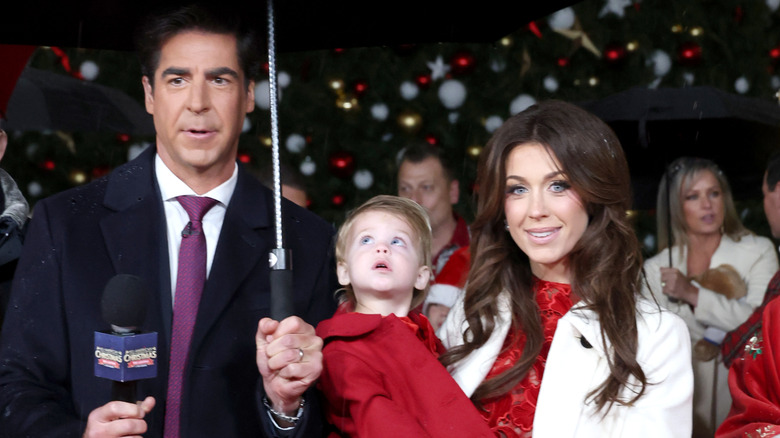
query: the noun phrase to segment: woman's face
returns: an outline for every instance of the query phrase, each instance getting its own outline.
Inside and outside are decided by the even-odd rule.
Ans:
[[[516,244],[529,258],[533,274],[542,280],[570,283],[569,262],[569,254],[583,234],[588,224],[588,214],[579,196],[572,188],[567,178],[560,169],[559,163],[551,157],[546,148],[536,142],[517,146],[510,152],[505,163],[506,169],[505,215],[510,235]]]
[[[691,184],[687,190],[683,189],[681,196],[687,234],[702,236],[719,234],[724,221],[724,203],[722,189],[717,179],[711,171],[703,170],[693,175]]]

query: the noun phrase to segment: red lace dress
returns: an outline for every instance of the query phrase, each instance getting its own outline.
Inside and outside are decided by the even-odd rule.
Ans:
[[[498,437],[531,437],[536,404],[547,357],[558,321],[573,305],[570,285],[545,281],[534,278],[534,287],[537,302],[540,308],[544,339],[542,348],[535,364],[524,379],[519,382],[510,392],[500,397],[482,401],[485,411],[481,413]],[[519,360],[525,343],[525,333],[510,330],[503,347],[486,379],[489,379],[504,372]]]

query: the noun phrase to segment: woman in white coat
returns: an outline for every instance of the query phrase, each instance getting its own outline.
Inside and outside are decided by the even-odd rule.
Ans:
[[[640,297],[641,251],[626,214],[631,205],[629,170],[617,137],[600,119],[571,104],[546,100],[507,120],[494,134],[482,153],[478,170],[478,212],[471,228],[471,267],[465,292],[454,306],[440,332],[449,351],[442,360],[499,437],[690,437],[692,388],[689,335],[681,318]]]
[[[768,238],[756,236],[742,225],[737,215],[728,181],[714,162],[703,158],[683,157],[674,161],[660,183],[657,204],[657,219],[659,253],[645,262],[646,282],[644,292],[649,296],[651,292],[661,305],[683,318],[689,329],[694,349],[693,365],[695,385],[694,396],[694,437],[712,437],[717,427],[727,416],[731,403],[727,380],[729,371],[721,362],[717,347],[727,332],[736,328],[749,317],[755,308],[761,304],[769,281],[778,269],[778,262],[774,246]],[[728,281],[712,281],[715,270],[729,273],[733,278]],[[671,236],[673,248],[668,248]],[[713,350],[715,354],[707,354],[707,350]],[[672,181],[667,189],[667,180]]]

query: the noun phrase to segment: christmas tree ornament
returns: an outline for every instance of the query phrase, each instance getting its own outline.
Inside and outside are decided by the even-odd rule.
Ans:
[[[480,145],[472,145],[467,148],[467,154],[473,159],[478,159],[482,151],[482,146]]]
[[[551,28],[556,31],[566,29],[570,29],[574,25],[576,17],[574,11],[571,7],[567,7],[558,11],[554,13],[548,17],[548,23]]]
[[[130,139],[130,135],[129,135],[125,133],[119,133],[117,134],[116,135],[116,140],[121,143],[127,143]]]
[[[263,110],[268,110],[270,107],[270,82],[267,80],[262,80],[257,83],[255,87],[254,92],[255,103],[257,107]]]
[[[277,78],[277,83],[280,88],[286,88],[290,85],[291,81],[291,76],[286,72],[282,71],[278,73]]]
[[[330,173],[339,178],[348,178],[355,172],[355,160],[353,154],[347,151],[336,151],[330,155],[328,160]]]
[[[735,82],[734,87],[736,91],[740,94],[744,94],[748,92],[750,87],[750,84],[748,80],[745,76],[740,76]]]
[[[265,135],[262,135],[258,136],[258,139],[261,144],[262,145],[266,147],[272,147],[272,140],[270,136]]]
[[[682,25],[680,24],[674,24],[671,28],[671,32],[674,33],[679,33],[683,32],[684,29]]]
[[[415,82],[418,86],[419,87],[423,89],[427,89],[430,85],[432,81],[431,75],[427,73],[420,73],[422,74],[418,74],[415,78]]]
[[[654,51],[651,55],[647,63],[652,65],[654,74],[657,77],[662,77],[669,73],[671,69],[671,59],[669,55],[665,52],[659,49]]]
[[[596,46],[585,31],[583,29],[578,19],[574,16],[573,25],[568,28],[554,28],[555,32],[573,41],[571,52],[573,53],[580,48],[584,48],[598,57],[602,56],[601,51]]]
[[[246,164],[250,163],[251,161],[251,155],[245,152],[241,152],[243,153],[239,153],[237,157],[240,162]]]
[[[446,109],[455,109],[459,107],[464,103],[467,94],[465,85],[458,80],[450,79],[443,82],[438,91],[438,97]]]
[[[702,58],[702,47],[698,43],[694,42],[686,42],[681,44],[678,50],[678,62],[683,65],[688,66],[696,66],[701,62]]]
[[[776,89],[780,88],[780,76],[774,75],[770,78],[770,83],[772,88]]]
[[[500,116],[496,115],[492,115],[485,119],[484,124],[485,128],[488,133],[492,133],[496,130],[503,124],[503,120]]]
[[[88,60],[82,63],[79,70],[81,75],[85,80],[92,81],[96,79],[99,74],[100,68],[94,61]]]
[[[98,167],[94,167],[91,171],[91,176],[93,179],[100,178],[110,173],[111,169],[109,166],[96,166]]]
[[[623,19],[625,15],[625,9],[632,4],[632,0],[607,0],[605,5],[599,13],[598,17],[601,18],[610,13],[615,15]]]
[[[38,197],[42,194],[43,188],[42,190],[42,186],[39,182],[35,181],[33,181],[28,184],[27,188],[27,192],[33,197]]]
[[[427,62],[427,65],[431,71],[431,79],[434,81],[438,79],[443,79],[449,71],[450,67],[444,63],[441,55],[439,55],[434,62]]]
[[[54,161],[50,159],[46,160],[44,160],[44,162],[40,164],[42,168],[48,171],[53,171],[56,167],[56,165]]]
[[[604,58],[608,65],[612,65],[613,66],[621,64],[625,59],[627,54],[626,50],[622,44],[614,43],[610,43],[605,47],[604,52]]]
[[[313,175],[316,171],[316,164],[309,155],[301,163],[299,167],[300,172],[305,176],[309,176]]]
[[[288,135],[286,140],[285,145],[288,151],[292,153],[298,153],[302,152],[305,147],[306,143],[306,139],[302,135],[295,133]]]
[[[406,100],[411,100],[417,97],[419,93],[419,87],[414,83],[410,81],[403,81],[400,87],[400,93],[402,98]]]
[[[780,0],[766,0],[765,2],[767,7],[771,10],[769,11],[775,12],[780,6]]]
[[[331,204],[336,207],[341,207],[346,201],[346,197],[342,194],[334,194],[331,198]]]
[[[416,132],[420,129],[422,122],[422,118],[420,114],[412,111],[407,110],[400,113],[398,117],[397,121],[402,130],[408,133],[412,134]]]
[[[769,50],[769,56],[772,62],[775,63],[779,60],[780,60],[780,46],[777,46]]]
[[[476,64],[476,58],[470,51],[464,50],[460,50],[454,54],[450,60],[450,71],[456,75],[463,75],[471,73],[474,69]]]
[[[382,121],[386,120],[389,114],[389,109],[387,105],[383,103],[377,103],[372,105],[370,110],[373,118],[378,121]]]
[[[559,86],[558,80],[554,77],[550,75],[547,75],[543,80],[543,85],[546,91],[551,92],[549,93],[554,93],[558,90]]]
[[[459,113],[455,111],[453,111],[448,114],[448,121],[453,125],[457,123],[459,119]]]
[[[365,190],[369,188],[373,185],[374,179],[373,175],[371,171],[367,169],[361,169],[356,171],[353,177],[353,182],[356,187],[361,190]]]
[[[70,182],[74,185],[79,185],[84,184],[87,180],[87,176],[85,172],[81,170],[75,169],[69,172],[69,176],[68,178]]]
[[[506,48],[510,48],[514,43],[513,38],[509,36],[505,36],[499,40],[499,45]]]
[[[598,86],[600,82],[598,77],[593,76],[588,79],[588,85],[592,87],[594,87]]]
[[[351,93],[340,93],[341,95],[337,98],[336,103],[337,106],[345,111],[350,111],[358,108],[358,102],[357,97]]]
[[[328,85],[332,90],[336,91],[343,90],[345,85],[343,80],[341,79],[335,78],[328,81]]]
[[[568,67],[570,61],[568,57],[559,57],[556,62],[559,67]]]
[[[531,96],[527,94],[519,94],[510,104],[510,114],[515,115],[523,111],[532,105],[536,103],[536,100]]]
[[[438,138],[434,135],[429,133],[427,134],[426,134],[424,138],[425,142],[431,145],[436,145],[439,143]]]
[[[689,34],[694,37],[699,37],[703,35],[703,28],[700,26],[694,26],[689,30]]]
[[[496,73],[500,73],[506,70],[507,62],[503,56],[499,55],[491,56],[489,64],[491,71]]]
[[[639,42],[635,40],[631,41],[626,44],[626,50],[630,52],[634,52],[638,50],[640,46]]]
[[[252,124],[250,118],[247,116],[245,116],[244,121],[242,127],[242,133],[246,133],[251,130],[252,126]]]
[[[354,95],[359,98],[361,97],[365,94],[368,89],[368,82],[365,80],[360,79],[362,80],[357,80],[353,83],[352,88]]]

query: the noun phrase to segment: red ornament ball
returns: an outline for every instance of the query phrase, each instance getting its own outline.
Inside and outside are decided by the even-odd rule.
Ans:
[[[344,151],[337,151],[330,155],[329,160],[328,159],[330,172],[337,177],[342,178],[349,178],[354,173],[355,167],[355,161],[354,157],[350,152]]]
[[[773,48],[769,51],[769,55],[772,61],[775,62],[779,60],[780,60],[780,46],[778,46]]]
[[[438,144],[438,138],[432,134],[427,134],[425,137],[425,141],[429,144],[434,146]]]
[[[604,58],[607,63],[614,65],[619,63],[625,59],[627,54],[626,50],[624,46],[620,44],[610,44],[605,47],[604,54]]]
[[[359,80],[355,81],[352,87],[354,93],[357,97],[361,97],[368,89],[368,85],[367,81],[363,80]]]
[[[251,156],[247,153],[239,153],[238,156],[238,160],[242,163],[250,163],[251,161]]]
[[[46,160],[42,163],[42,167],[46,170],[50,171],[54,170],[56,166],[54,161],[52,160]]]
[[[569,58],[565,57],[559,57],[557,61],[557,65],[560,67],[568,67],[568,66],[570,62]]]
[[[703,53],[702,47],[698,44],[694,42],[688,42],[681,44],[678,50],[678,62],[684,65],[693,66],[698,64],[701,62]]]
[[[428,74],[422,73],[424,74],[420,74],[415,78],[415,82],[418,86],[419,87],[423,89],[427,89],[430,85],[432,80],[430,74]]]
[[[344,195],[342,194],[334,194],[331,199],[331,203],[335,206],[339,207],[341,206],[345,203],[346,199]]]
[[[125,143],[129,141],[130,140],[130,136],[128,134],[120,133],[116,135],[117,140],[123,143]]]
[[[474,70],[476,64],[476,60],[474,55],[471,52],[464,50],[455,53],[450,61],[450,70],[453,74],[458,75],[468,74]]]

